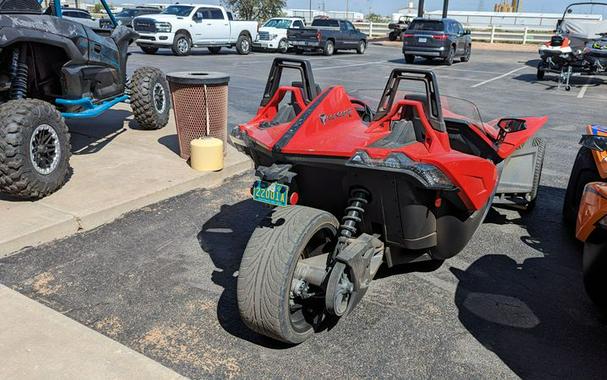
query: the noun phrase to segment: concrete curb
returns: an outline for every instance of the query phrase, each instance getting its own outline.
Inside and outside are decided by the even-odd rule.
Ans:
[[[36,212],[44,211],[49,213],[48,219],[53,221],[45,224],[36,229],[4,241],[0,241],[0,258],[11,256],[18,253],[24,249],[67,237],[79,232],[87,231],[108,223],[127,213],[172,197],[197,189],[205,189],[217,187],[230,178],[244,173],[253,167],[252,161],[246,156],[229,147],[224,169],[219,172],[203,173],[181,182],[176,182],[157,190],[132,198],[125,198],[124,201],[102,210],[79,216],[72,215],[63,210],[57,209],[47,204],[42,200],[38,202]]]

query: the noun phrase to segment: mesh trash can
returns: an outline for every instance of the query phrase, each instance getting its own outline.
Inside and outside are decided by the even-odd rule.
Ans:
[[[195,139],[207,136],[218,138],[224,142],[224,155],[227,144],[228,92],[229,75],[216,72],[176,72],[167,75],[172,97],[181,157],[187,160],[190,156],[190,142]]]

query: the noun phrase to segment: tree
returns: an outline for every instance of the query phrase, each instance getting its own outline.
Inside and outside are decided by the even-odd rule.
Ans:
[[[385,17],[375,13],[369,13],[367,16],[367,20],[370,22],[377,23],[381,23],[385,21]]]
[[[273,17],[278,17],[283,15],[283,9],[286,5],[286,0],[223,0],[223,2],[226,6],[234,11],[241,19],[248,20],[254,20],[263,21]]]

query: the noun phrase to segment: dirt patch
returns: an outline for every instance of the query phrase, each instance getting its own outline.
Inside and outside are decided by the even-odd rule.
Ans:
[[[229,378],[234,378],[240,375],[241,369],[236,358],[230,356],[223,350],[212,347],[203,341],[200,330],[184,324],[173,326],[162,325],[154,327],[147,332],[138,342],[140,350],[147,355],[152,354],[165,358],[173,364],[188,365],[211,374],[218,375]]]
[[[95,329],[113,338],[117,337],[123,330],[122,321],[118,317],[114,316],[108,316],[97,322],[94,324]]]
[[[32,286],[32,290],[36,293],[43,296],[48,296],[54,294],[60,290],[64,287],[60,284],[55,284],[55,277],[52,273],[48,272],[43,272],[33,278],[31,282]]]

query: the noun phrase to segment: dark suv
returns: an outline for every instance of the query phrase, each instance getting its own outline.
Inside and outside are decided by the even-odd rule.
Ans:
[[[460,57],[462,62],[466,62],[470,59],[472,42],[470,31],[465,29],[460,22],[455,20],[446,18],[442,19],[435,19],[415,18],[403,36],[403,52],[406,63],[410,64],[414,63],[415,57],[418,56],[430,59],[435,58],[442,58],[447,65],[451,65],[456,57]]]

